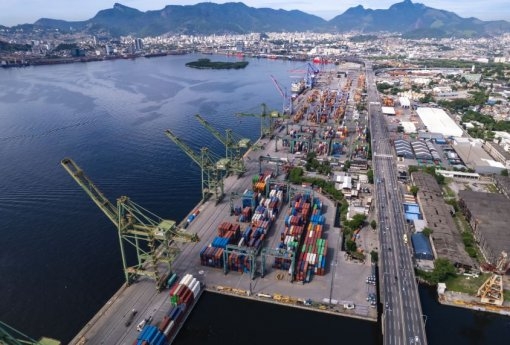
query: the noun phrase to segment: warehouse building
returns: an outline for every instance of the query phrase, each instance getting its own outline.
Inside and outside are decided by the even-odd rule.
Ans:
[[[416,233],[411,236],[412,245],[414,249],[414,255],[416,259],[421,260],[434,260],[434,256],[428,237],[421,233]]]
[[[417,113],[421,120],[424,124],[429,132],[439,133],[447,137],[459,137],[463,135],[463,131],[454,121],[444,110],[437,108],[433,108],[421,107],[417,109]]]
[[[411,177],[414,184],[419,188],[417,196],[418,203],[421,209],[423,218],[427,223],[432,232],[430,236],[434,257],[447,259],[457,267],[463,268],[467,270],[471,270],[475,268],[475,262],[465,252],[461,236],[451,215],[449,206],[445,203],[442,195],[442,191],[434,176],[420,171],[412,173]]]
[[[407,141],[402,139],[398,139],[394,141],[395,150],[398,157],[403,157],[409,159],[414,159],[415,157],[411,147],[411,144]]]
[[[510,252],[510,229],[507,224],[510,224],[510,201],[506,196],[496,193],[488,193],[466,190],[459,192],[459,204],[471,226],[476,240],[479,244],[481,250],[487,261],[492,264],[496,264],[497,259],[502,251]]]
[[[467,167],[480,174],[500,174],[502,170],[506,169],[505,165],[495,160],[483,149],[481,140],[470,140],[466,138],[455,138],[453,148]]]
[[[411,145],[416,157],[416,159],[421,160],[425,160],[430,161],[434,160],[425,142],[421,141],[414,141],[410,143],[412,144]]]

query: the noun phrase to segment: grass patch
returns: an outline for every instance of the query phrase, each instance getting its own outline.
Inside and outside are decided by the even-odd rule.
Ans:
[[[443,190],[444,192],[446,197],[453,198],[457,195],[455,193],[449,186],[445,185],[443,186]]]
[[[491,274],[482,274],[475,278],[471,277],[467,277],[463,275],[460,275],[455,277],[451,277],[446,280],[447,290],[453,291],[467,293],[471,295],[476,295],[479,288]]]
[[[494,184],[488,184],[487,183],[486,188],[490,193],[499,193],[498,189],[497,188]]]
[[[504,290],[504,301],[506,302],[510,302],[510,290]]]

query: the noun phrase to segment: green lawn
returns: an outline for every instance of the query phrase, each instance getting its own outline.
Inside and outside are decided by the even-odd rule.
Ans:
[[[494,184],[488,184],[487,183],[486,188],[490,193],[499,193],[498,189],[497,188]]]
[[[476,295],[478,289],[491,274],[481,274],[478,278],[468,277],[461,275],[453,278],[449,278],[446,282],[447,290],[467,293],[472,295]]]
[[[456,194],[455,193],[449,186],[445,185],[443,187],[444,194],[445,192],[445,197],[454,198],[455,198]]]
[[[510,302],[510,290],[504,290],[504,301],[506,302]]]

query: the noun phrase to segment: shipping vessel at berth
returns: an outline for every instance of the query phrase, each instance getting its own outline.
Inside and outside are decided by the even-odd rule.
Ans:
[[[294,98],[301,94],[305,89],[305,81],[303,80],[299,80],[301,81],[291,83],[291,92],[292,98]]]
[[[169,294],[171,306],[161,321],[153,325],[147,324],[142,328],[137,340],[132,344],[137,345],[166,345],[172,343],[202,294],[204,287],[202,283],[190,274],[186,274],[180,281],[180,282],[171,289]]]

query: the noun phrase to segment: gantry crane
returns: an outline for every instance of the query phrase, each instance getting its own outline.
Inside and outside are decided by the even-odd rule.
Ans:
[[[280,84],[273,75],[270,75],[271,80],[272,78],[273,83],[280,94],[282,98],[283,102],[282,109],[282,114],[285,115],[291,116],[293,111],[292,102],[292,96],[288,91],[286,87],[282,87]]]
[[[50,338],[43,337],[38,341],[37,341],[8,325],[0,321],[0,344],[3,345],[60,345],[61,343],[60,341]]]
[[[305,87],[307,88],[311,88],[315,85],[316,77],[319,72],[319,69],[315,66],[309,62],[307,64],[307,71],[305,81]]]
[[[85,174],[83,170],[70,158],[65,158],[60,163],[70,175],[83,189],[95,203],[112,222],[117,227],[124,271],[126,281],[128,285],[135,281],[139,276],[146,276],[155,280],[160,287],[160,280],[170,271],[171,265],[179,251],[178,242],[199,242],[198,236],[178,229],[175,221],[164,219],[138,205],[125,196],[118,197],[116,205],[112,204]],[[136,264],[130,266],[127,261],[126,252],[130,246],[136,250]]]
[[[165,134],[201,168],[202,199],[205,201],[212,195],[216,201],[216,204],[220,202],[224,195],[224,189],[223,178],[229,168],[229,162],[225,161],[225,159],[221,160],[215,160],[207,147],[203,147],[198,155],[192,149],[179,138],[169,130],[165,130]]]
[[[230,171],[236,173],[240,176],[246,172],[246,169],[243,158],[243,151],[246,151],[250,147],[251,143],[250,139],[246,138],[241,138],[233,133],[232,129],[226,129],[226,133],[224,137],[220,132],[210,125],[208,121],[207,121],[198,114],[194,115],[202,125],[217,138],[220,142],[224,144],[225,148],[225,158],[229,161]]]
[[[266,136],[271,136],[271,135],[275,128],[275,120],[281,117],[277,111],[273,111],[269,113],[267,111],[267,107],[265,103],[262,103],[262,114],[244,113],[237,113],[236,116],[245,116],[260,117],[260,137],[263,138]]]

